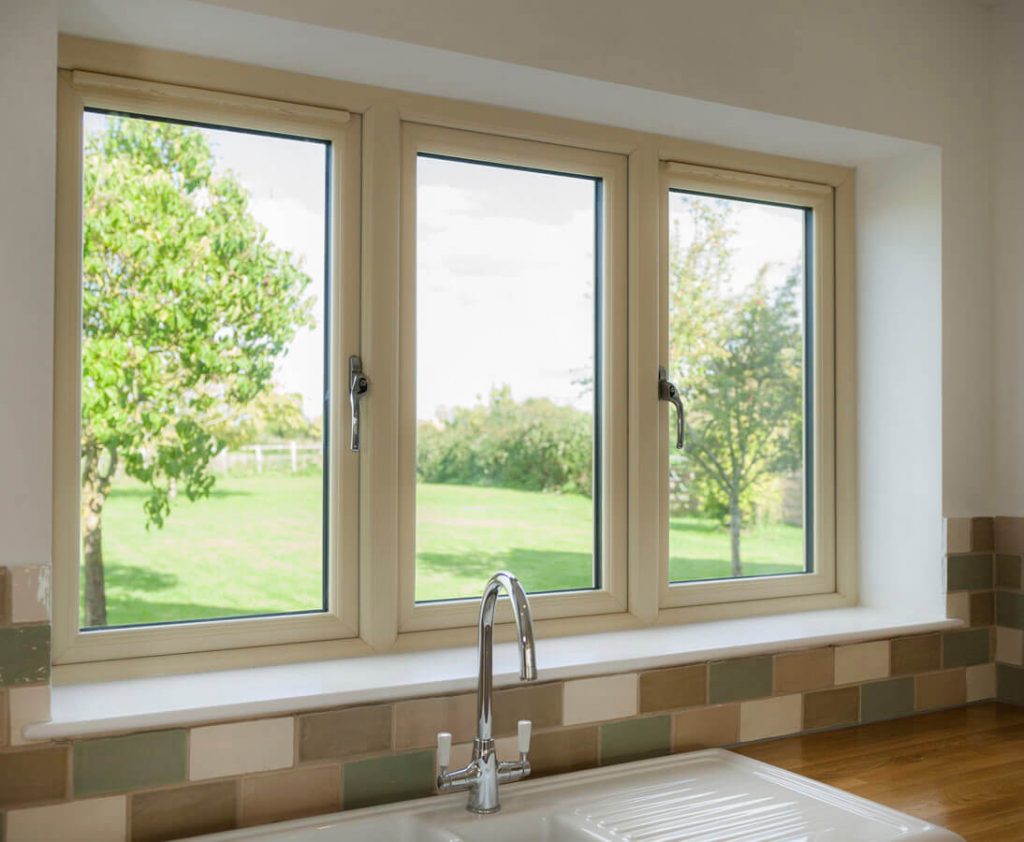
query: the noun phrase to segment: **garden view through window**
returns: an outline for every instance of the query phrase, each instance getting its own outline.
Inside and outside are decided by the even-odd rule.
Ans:
[[[587,589],[599,585],[599,543],[594,537],[600,522],[595,435],[600,382],[599,325],[601,187],[598,179],[419,154],[416,172],[416,365],[417,470],[415,595],[418,602],[475,597],[495,569],[513,570],[530,593]]]
[[[668,275],[669,377],[679,388],[686,410],[686,445],[683,452],[669,446],[669,578],[674,583],[804,572],[812,569],[808,476],[811,436],[809,386],[810,357],[808,296],[814,285],[808,281],[810,212],[799,208],[671,190],[669,196],[669,271]]]
[[[330,145],[324,142],[88,110],[83,120],[83,233],[81,355],[81,627],[86,628],[325,610],[325,507],[327,298],[326,258]]]

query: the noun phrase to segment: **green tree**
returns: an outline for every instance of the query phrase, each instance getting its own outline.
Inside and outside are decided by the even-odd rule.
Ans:
[[[106,625],[102,535],[103,508],[118,471],[145,483],[148,493],[143,506],[147,524],[162,525],[170,510],[174,487],[192,500],[208,494],[214,482],[208,463],[224,445],[214,430],[226,407],[244,406],[258,396],[271,378],[275,361],[300,326],[309,322],[312,302],[304,295],[310,280],[292,254],[275,246],[249,210],[249,195],[234,176],[214,173],[214,157],[201,131],[189,126],[130,118],[110,118],[107,129],[88,138],[84,161],[82,337],[81,518],[85,583],[85,621],[88,626]]]
[[[684,250],[677,231],[672,238],[670,272],[670,354],[687,411],[686,466],[707,508],[724,513],[730,530],[732,576],[742,576],[741,536],[745,511],[752,509],[752,499],[770,475],[799,468],[802,449],[802,334],[798,297],[800,290],[800,275],[794,271],[780,284],[768,283],[768,266],[762,267],[753,283],[741,292],[731,291],[730,240],[734,235],[726,202],[695,198],[688,202],[694,234]]]

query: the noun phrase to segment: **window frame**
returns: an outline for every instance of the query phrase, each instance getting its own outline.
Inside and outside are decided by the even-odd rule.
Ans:
[[[673,189],[731,199],[767,202],[811,211],[812,217],[812,354],[812,465],[804,467],[811,480],[813,523],[812,534],[814,570],[807,572],[759,577],[671,583],[669,575],[669,466],[668,413],[662,413],[662,429],[659,438],[661,475],[659,601],[663,609],[836,593],[835,378],[836,366],[835,321],[835,189],[828,185],[663,160],[660,193],[661,202],[660,295],[660,355],[667,366],[669,342],[668,310],[669,262],[669,199]]]
[[[620,251],[625,297],[623,351],[625,374],[618,386],[625,428],[620,485],[625,512],[621,529],[623,584],[615,595],[621,606],[604,613],[550,611],[534,596],[537,638],[849,606],[858,600],[854,212],[854,170],[842,166],[751,151],[485,104],[459,101],[179,53],[62,35],[59,40],[57,258],[54,405],[54,678],[59,683],[250,666],[474,644],[476,604],[463,605],[458,620],[406,623],[400,592],[400,440],[399,313],[403,273],[409,263],[402,246],[404,133],[413,124],[467,133],[500,143],[532,143],[582,154],[612,155],[621,163]],[[223,124],[224,109],[241,102],[302,120],[341,119],[334,127],[346,140],[335,204],[336,260],[352,283],[353,307],[345,312],[345,331],[351,342],[332,351],[336,375],[349,354],[360,353],[372,386],[363,407],[363,449],[357,458],[347,450],[348,411],[333,428],[342,444],[331,451],[353,468],[344,486],[348,502],[338,501],[357,525],[345,534],[346,617],[319,631],[291,629],[288,617],[209,621],[189,625],[204,632],[171,641],[166,634],[184,627],[155,626],[141,629],[131,646],[82,647],[77,634],[77,566],[70,567],[70,524],[77,524],[77,484],[77,436],[68,434],[68,416],[77,425],[77,375],[69,378],[67,338],[78,316],[62,289],[70,272],[77,286],[80,256],[66,246],[80,238],[81,197],[68,201],[81,155],[79,93],[73,82],[104,81],[107,96],[153,95],[173,87],[178,106],[193,100],[218,115],[203,122]],[[746,178],[820,185],[833,191],[834,217],[834,587],[803,594],[764,594],[741,600],[684,602],[669,597],[667,578],[667,405],[657,401],[657,367],[666,360],[662,227],[665,171],[673,166],[713,168]],[[500,607],[496,639],[514,639],[510,613]],[[77,373],[77,346],[70,359]]]
[[[398,563],[399,633],[476,626],[479,608],[474,600],[458,599],[419,604],[415,598],[416,497],[416,188],[417,156],[422,153],[493,164],[590,177],[602,181],[601,226],[602,302],[601,429],[600,458],[600,561],[602,568],[600,587],[588,590],[533,594],[530,598],[534,617],[539,620],[622,613],[627,606],[626,487],[627,304],[626,203],[627,159],[624,155],[414,122],[402,123],[401,200],[401,272],[399,298],[399,353],[395,376],[399,386],[399,458]]]
[[[57,245],[55,278],[54,439],[54,563],[53,660],[57,664],[181,654],[229,648],[355,637],[358,633],[358,488],[357,461],[346,445],[350,425],[347,411],[347,352],[357,353],[359,324],[358,251],[359,209],[356,189],[360,142],[359,117],[347,112],[153,82],[146,82],[81,71],[61,71],[58,78]],[[325,510],[327,515],[326,610],[299,613],[81,630],[79,619],[79,509],[80,483],[76,483],[80,435],[83,116],[86,109],[98,109],[156,119],[179,120],[212,126],[303,137],[330,142],[328,267],[328,326],[331,394]]]

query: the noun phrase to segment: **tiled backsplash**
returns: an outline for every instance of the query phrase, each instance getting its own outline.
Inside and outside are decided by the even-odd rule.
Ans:
[[[6,842],[58,838],[65,840],[162,840],[428,795],[433,792],[435,734],[442,729],[454,733],[453,766],[467,761],[475,726],[475,695],[468,693],[193,727],[26,745],[19,730],[48,709],[46,650],[49,631],[39,607],[13,605],[10,577],[0,573],[0,663],[0,712],[8,724],[0,733],[0,810],[5,810]],[[515,755],[515,721],[527,717],[535,723],[530,759],[537,777],[709,746],[722,746],[894,718],[993,698],[997,694],[993,646],[999,663],[999,697],[1024,703],[1024,595],[1021,591],[1021,553],[1024,549],[1024,529],[982,519],[949,521],[947,576],[949,614],[967,621],[966,629],[612,675],[512,687],[495,692],[494,728],[500,757]],[[1020,547],[996,551],[1001,535],[1020,535]]]

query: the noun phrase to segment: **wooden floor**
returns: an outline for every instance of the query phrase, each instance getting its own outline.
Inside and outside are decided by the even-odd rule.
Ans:
[[[1024,709],[994,704],[987,704],[888,722],[740,747],[736,751],[875,801],[955,831],[970,842],[1024,842]]]

